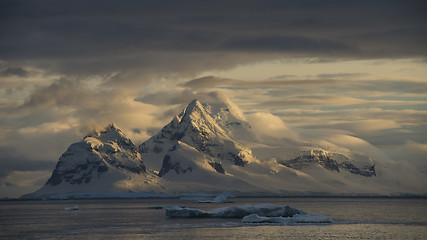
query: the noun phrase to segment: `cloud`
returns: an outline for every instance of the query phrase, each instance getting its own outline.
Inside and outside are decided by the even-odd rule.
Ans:
[[[320,78],[356,78],[370,75],[366,73],[333,73],[331,74],[318,74],[317,77]]]
[[[271,113],[260,112],[258,113],[247,114],[246,117],[249,123],[250,123],[255,134],[261,137],[266,137],[266,136],[275,138],[284,139],[282,138],[294,139],[298,137],[297,133],[292,130],[288,128],[281,118],[271,114]]]
[[[66,131],[76,126],[76,120],[74,119],[70,119],[70,121],[64,120],[66,121],[53,122],[43,123],[37,126],[20,128],[18,131],[20,134],[27,135],[31,134],[52,133],[56,133]]]
[[[138,102],[133,99],[132,89],[127,90],[96,87],[92,89],[86,84],[80,81],[65,79],[61,79],[49,85],[39,88],[19,107],[13,111],[18,112],[35,114],[35,120],[40,111],[42,111],[41,117],[44,116],[54,114],[53,119],[58,120],[60,116],[68,118],[68,122],[63,120],[62,122],[72,126],[83,125],[88,121],[105,122],[116,122],[120,125],[121,122],[131,123],[135,127],[139,125],[150,124],[155,123],[152,115],[157,111],[156,107]],[[46,119],[40,119],[40,124],[47,124]],[[78,120],[77,124],[73,119]]]
[[[370,80],[357,78],[369,76],[367,73],[328,73],[326,74],[320,74],[316,76],[322,78],[309,79],[298,76],[291,79],[284,79],[280,76],[271,77],[264,80],[243,80],[224,78],[212,76],[207,76],[191,80],[185,82],[180,86],[195,89],[212,88],[231,89],[235,90],[240,89],[269,88],[273,94],[278,95],[294,96],[303,92],[307,92],[314,96],[311,98],[322,98],[318,96],[324,93],[338,95],[346,94],[350,95],[366,96],[371,98],[374,97],[373,93],[390,94],[398,93],[413,94],[424,94],[423,89],[427,88],[427,82],[423,80],[417,80],[403,79],[399,80],[387,79]],[[423,104],[421,103],[410,103],[413,104]]]
[[[427,111],[407,109],[394,110],[392,109],[383,109],[376,107],[372,107],[368,108],[345,109],[335,110],[304,109],[291,108],[293,109],[284,109],[275,111],[275,114],[284,118],[285,118],[287,123],[295,126],[301,126],[314,125],[319,123],[319,119],[326,125],[331,125],[354,121],[355,122],[373,119],[386,119],[395,121],[397,124],[406,126],[423,125],[427,125]]]
[[[372,80],[364,81],[348,82],[346,86],[347,90],[357,91],[374,92],[388,92],[395,93],[393,92],[406,93],[415,93],[421,94],[426,93],[421,90],[427,88],[427,81],[421,81],[399,80],[388,80],[384,79],[382,80]]]
[[[345,130],[349,134],[355,135],[379,147],[389,148],[390,146],[403,145],[407,140],[420,141],[425,141],[423,135],[426,131],[425,127],[427,124],[427,111],[404,109],[399,110],[375,108],[356,108],[332,110],[308,109],[294,108],[292,109],[284,109],[275,111],[275,114],[285,120],[288,125],[294,128],[303,129],[310,129],[310,131],[317,129],[340,129]]]
[[[165,89],[161,89],[152,93],[144,94],[140,97],[135,98],[135,101],[156,105],[164,105],[162,106],[168,105],[183,104],[187,104],[192,100],[195,98],[195,91],[187,89],[176,87],[177,88],[169,89],[171,88]]]
[[[302,96],[297,96],[282,98],[278,98],[258,104],[259,107],[277,108],[280,107],[290,107],[313,106],[383,106],[404,105],[408,105],[427,104],[427,101],[409,101],[387,100],[369,100],[361,99],[353,97],[339,96],[317,95],[318,96],[308,95]]]
[[[407,140],[402,143],[394,145],[387,149],[391,156],[401,161],[403,160],[409,162],[414,166],[420,171],[427,174],[427,166],[425,157],[427,153],[427,144],[411,140]]]
[[[26,158],[16,152],[12,151],[10,148],[0,147],[0,153],[1,157],[0,166],[0,179],[4,178],[14,171],[28,171],[51,170],[53,169],[56,163],[51,161],[43,160],[35,160]]]
[[[181,86],[195,89],[202,88],[209,88],[216,87],[223,84],[228,85],[237,83],[236,82],[236,80],[221,78],[220,78],[213,76],[207,76],[195,79],[186,82]]]
[[[25,101],[18,102],[4,101],[4,105],[0,109],[0,147],[11,151],[20,153],[20,157],[16,161],[26,160],[55,162],[71,143],[79,141],[89,132],[96,128],[104,127],[109,123],[114,122],[138,144],[150,137],[146,130],[155,127],[160,128],[164,123],[155,116],[163,113],[163,109],[133,100],[133,90],[107,89],[99,85],[91,86],[86,82],[62,78],[49,85],[37,87]],[[0,157],[2,163],[10,160]],[[136,128],[139,131],[131,131]]]
[[[296,52],[303,55],[308,54],[316,54],[329,52],[329,54],[339,53],[344,55],[349,53],[354,54],[360,52],[357,48],[346,44],[342,42],[334,41],[323,39],[316,39],[299,36],[281,36],[276,35],[272,36],[266,36],[250,38],[233,39],[223,44],[226,49],[238,51],[253,51],[292,52]]]
[[[50,169],[48,170],[25,171],[12,171],[7,177],[3,179],[3,186],[0,186],[0,188],[3,187],[14,187],[20,189],[18,188],[25,187],[32,187],[36,186],[39,187],[43,186],[51,175],[52,174],[52,170]],[[27,192],[20,193],[22,194],[28,193],[28,189]]]
[[[153,74],[180,73],[184,72],[195,74],[208,70],[229,68],[243,63],[258,62],[263,59],[273,59],[298,56],[356,58],[383,58],[424,57],[426,53],[425,14],[419,10],[425,8],[426,4],[422,1],[371,1],[345,2],[338,4],[321,4],[314,0],[295,2],[276,2],[272,3],[255,0],[231,2],[227,1],[203,2],[192,0],[180,1],[179,4],[173,1],[135,1],[118,4],[113,1],[75,1],[71,4],[66,1],[54,1],[47,4],[37,4],[32,1],[25,0],[18,3],[2,2],[0,13],[3,38],[0,41],[0,54],[3,60],[17,63],[25,60],[27,64],[47,67],[63,73],[80,74],[129,71],[138,69],[148,75]]]
[[[298,75],[282,74],[283,75],[272,76],[274,77],[270,77],[266,80],[281,80],[291,78],[297,78],[298,76]]]
[[[270,88],[276,86],[281,87],[303,85],[314,85],[331,84],[338,83],[338,81],[330,79],[292,79],[294,80],[282,79],[291,76],[283,75],[272,77],[266,80],[253,80],[249,81],[216,77],[214,76],[207,76],[191,80],[184,82],[181,86],[193,89],[214,88],[222,87],[223,88],[239,89],[260,88]]]
[[[355,105],[364,103],[365,101],[358,99],[350,97],[338,96],[321,96],[323,95],[316,96],[312,96],[308,95],[306,96],[298,96],[279,99],[270,100],[259,104],[260,107],[267,107],[271,108],[282,107],[288,107],[293,106],[291,107],[302,106],[309,106],[330,105],[338,106],[347,105]]]
[[[392,129],[398,129],[402,127],[402,126],[397,123],[393,120],[385,119],[365,119],[367,120],[362,120],[343,123],[333,125],[329,125],[334,128],[344,129],[360,134],[366,135],[370,135],[370,134],[374,135],[379,131],[387,130]]]
[[[422,156],[426,156],[427,154],[427,144],[419,143],[414,141],[408,140],[405,144],[400,146],[399,149],[400,150],[406,152],[406,153],[410,153]]]
[[[5,69],[0,72],[0,76],[7,77],[11,76],[26,77],[28,76],[29,72],[24,69],[20,67],[10,67]]]

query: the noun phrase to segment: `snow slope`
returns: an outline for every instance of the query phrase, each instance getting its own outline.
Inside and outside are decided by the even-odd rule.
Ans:
[[[61,156],[51,176],[43,187],[34,193],[22,196],[26,198],[39,197],[70,193],[93,192],[125,192],[129,191],[142,192],[159,191],[164,188],[164,181],[146,168],[136,147],[131,140],[126,137],[124,133],[113,124],[112,124],[104,130],[100,132],[94,132],[85,137],[82,141],[72,144]]]

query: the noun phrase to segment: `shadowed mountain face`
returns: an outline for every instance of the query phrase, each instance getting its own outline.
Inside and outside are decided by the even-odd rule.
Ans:
[[[311,151],[308,153],[304,153],[296,158],[284,161],[279,161],[282,165],[298,170],[303,170],[308,167],[315,165],[319,165],[329,170],[333,171],[340,172],[340,170],[344,170],[357,175],[368,177],[376,176],[375,168],[375,164],[357,164],[357,162],[341,154],[331,154],[324,151]]]
[[[100,132],[95,132],[85,137],[82,141],[72,144],[60,158],[51,176],[46,184],[54,186],[62,183],[77,184],[89,184],[93,178],[98,178],[110,171],[110,169],[114,168],[124,172],[126,171],[138,174],[145,173],[146,169],[136,148],[132,141],[126,137],[122,131],[113,124]]]

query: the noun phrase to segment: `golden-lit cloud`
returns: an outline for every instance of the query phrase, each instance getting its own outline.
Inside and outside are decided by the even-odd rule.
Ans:
[[[275,116],[270,113],[262,112],[257,112],[259,113],[254,113],[246,115],[247,120],[249,121],[255,133],[259,136],[263,137],[267,136],[281,139],[286,138],[293,139],[298,138],[298,134],[294,131],[287,127],[285,123],[280,117]]]

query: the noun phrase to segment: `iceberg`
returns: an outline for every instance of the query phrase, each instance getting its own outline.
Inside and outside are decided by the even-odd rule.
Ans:
[[[215,196],[215,198],[211,200],[212,199],[206,200],[200,200],[197,202],[202,203],[234,203],[231,201],[227,199],[235,197],[234,195],[229,192],[225,191]]]
[[[201,218],[214,217],[212,216],[211,216],[205,211],[199,209],[191,208],[184,207],[184,208],[177,206],[172,206],[174,207],[166,208],[166,216],[170,217],[171,218]]]
[[[77,205],[73,206],[75,207],[64,208],[65,211],[78,210],[80,210],[80,207]]]
[[[189,208],[184,208],[176,206],[166,209],[166,216],[173,218],[242,218],[249,215],[254,214],[265,217],[291,217],[297,214],[306,214],[305,212],[289,206],[282,206],[270,204],[259,204],[255,205],[249,205],[226,207],[213,209],[208,211],[204,211],[199,209]]]
[[[334,223],[333,219],[327,216],[321,215],[312,216],[307,214],[297,214],[291,217],[268,217],[260,216],[256,214],[252,214],[244,217],[243,216],[242,223],[274,223],[285,224],[306,223]]]
[[[149,206],[146,208],[151,209],[166,209],[175,207],[177,206],[162,206],[153,205]],[[180,206],[178,207],[184,208],[187,206]]]

